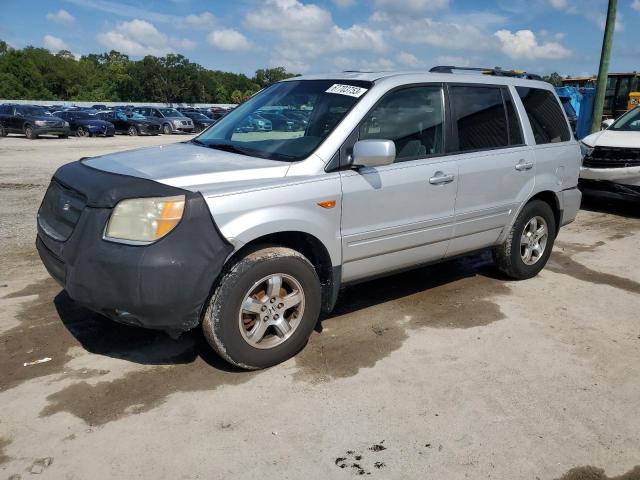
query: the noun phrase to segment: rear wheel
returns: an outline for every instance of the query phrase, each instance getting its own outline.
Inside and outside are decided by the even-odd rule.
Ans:
[[[7,132],[4,126],[0,124],[0,137],[4,137],[7,136]]]
[[[527,279],[536,276],[544,267],[551,253],[556,235],[555,217],[551,208],[546,202],[539,200],[534,200],[525,205],[512,227],[507,238],[503,244],[494,248],[494,259],[499,270],[506,275],[514,279]]]
[[[127,132],[129,136],[136,136],[138,135],[138,131],[135,126],[133,126],[133,125],[129,127]]]
[[[80,126],[76,129],[76,136],[81,137],[88,136],[88,132],[84,127]]]
[[[166,122],[163,126],[163,134],[167,134],[168,135],[172,133],[172,129],[170,125],[167,123]]]
[[[313,265],[300,253],[291,249],[279,247],[270,247],[255,251],[242,258],[223,276],[210,301],[203,320],[203,331],[208,342],[219,355],[230,363],[245,369],[259,369],[273,366],[294,356],[306,343],[317,321],[320,311],[321,285]]]
[[[38,137],[38,136],[34,131],[33,127],[29,125],[27,125],[24,130],[24,131],[26,138],[30,139],[34,139]]]

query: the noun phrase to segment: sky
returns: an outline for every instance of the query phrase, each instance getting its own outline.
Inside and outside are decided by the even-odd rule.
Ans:
[[[30,0],[28,10],[18,1],[4,1],[0,18],[0,37],[16,49],[32,44],[56,52],[64,48],[78,55],[117,50],[136,60],[150,54],[180,53],[207,68],[251,74],[258,68],[282,66],[295,73],[316,73],[349,70],[423,70],[435,65],[447,65],[513,68],[543,74],[556,71],[563,75],[593,74],[597,71],[608,0],[225,0]],[[640,0],[619,0],[616,31],[610,71],[640,71]]]

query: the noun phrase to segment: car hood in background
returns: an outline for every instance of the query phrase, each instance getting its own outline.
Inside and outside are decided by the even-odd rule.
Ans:
[[[582,142],[592,147],[597,147],[632,148],[636,148],[640,149],[640,132],[627,131],[603,130],[583,138]]]
[[[186,143],[178,143],[111,154],[84,160],[85,165],[104,171],[154,180],[160,183],[193,191],[209,189],[212,184],[245,183],[257,180],[262,181],[269,178],[280,178],[285,176],[290,165],[286,162],[257,158],[213,149]]]
[[[81,125],[89,126],[104,127],[111,127],[112,123],[108,121],[103,120],[91,119],[79,119],[72,122]]]

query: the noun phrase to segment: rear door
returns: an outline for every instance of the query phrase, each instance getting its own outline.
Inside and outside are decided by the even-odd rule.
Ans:
[[[429,84],[402,88],[387,93],[365,117],[354,137],[361,139],[382,139],[395,141],[396,159],[393,164],[375,168],[341,171],[343,193],[342,216],[343,281],[350,281],[442,258],[445,254],[453,228],[454,206],[457,184],[457,166],[455,160],[445,156],[445,111],[444,92],[441,84]]]
[[[533,151],[525,144],[522,126],[516,111],[510,90],[506,86],[475,84],[450,84],[448,88],[452,111],[453,145],[459,169],[459,181],[455,209],[455,225],[453,237],[446,256],[451,256],[492,245],[497,241],[503,229],[517,212],[520,204],[527,199],[534,186],[535,176],[535,165]]]

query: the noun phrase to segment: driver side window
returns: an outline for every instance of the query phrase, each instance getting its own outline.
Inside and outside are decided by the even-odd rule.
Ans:
[[[364,119],[359,129],[359,139],[377,139],[392,140],[396,147],[396,162],[414,160],[444,153],[444,97],[442,87],[439,85],[414,87],[398,90],[387,94]]]

